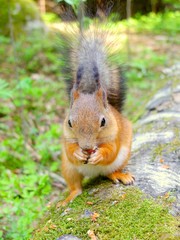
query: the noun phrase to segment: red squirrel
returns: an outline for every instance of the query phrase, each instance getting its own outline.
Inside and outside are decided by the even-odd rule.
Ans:
[[[60,205],[65,205],[82,193],[82,181],[84,177],[95,177],[101,175],[105,176],[116,183],[120,181],[126,185],[133,184],[134,178],[131,173],[124,173],[122,170],[127,164],[130,157],[132,137],[132,126],[129,120],[124,117],[121,112],[125,95],[125,87],[121,72],[118,68],[114,68],[108,61],[105,41],[101,34],[84,33],[79,38],[75,46],[72,46],[72,50],[70,54],[72,74],[73,78],[70,96],[70,106],[69,111],[64,121],[63,130],[62,159],[62,173],[67,183],[70,193],[68,197]]]

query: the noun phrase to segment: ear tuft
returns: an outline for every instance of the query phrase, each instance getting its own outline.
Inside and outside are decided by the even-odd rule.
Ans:
[[[74,90],[76,91],[73,91],[73,100],[75,100],[79,98],[79,94],[80,95],[78,90]]]
[[[97,95],[98,99],[99,97],[102,102],[105,108],[107,108],[107,104],[108,104],[106,92],[101,88],[99,88],[96,92],[96,97]]]
[[[71,102],[70,106],[72,107],[74,101],[78,99],[80,95],[79,91],[75,89],[72,89],[71,94]]]

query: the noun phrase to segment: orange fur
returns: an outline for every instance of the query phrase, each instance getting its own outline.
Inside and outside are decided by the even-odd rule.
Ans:
[[[90,164],[96,166],[103,166],[107,167],[113,164],[117,157],[120,150],[124,147],[128,149],[127,154],[123,160],[121,165],[116,168],[115,171],[105,175],[110,179],[115,182],[120,181],[125,184],[132,184],[135,178],[129,173],[122,173],[121,170],[125,167],[128,162],[130,155],[131,144],[132,138],[132,130],[131,123],[125,118],[115,109],[112,106],[108,105],[108,109],[106,115],[106,117],[111,124],[109,125],[98,133],[94,131],[92,134],[96,136],[95,138],[97,149],[93,156],[92,153],[92,163],[91,161],[91,156],[88,163],[85,167]],[[78,171],[78,166],[84,166],[84,160],[87,156],[80,147],[78,142],[86,142],[86,137],[76,134],[76,129],[71,131],[67,125],[67,118],[64,123],[64,133],[62,161],[62,172],[65,179],[68,185],[70,192],[69,196],[60,204],[64,205],[71,201],[78,195],[82,192],[82,184],[83,174]],[[78,115],[78,121],[74,127],[78,129],[83,128],[84,132],[88,135],[89,134],[86,130],[87,126],[92,122],[88,122],[88,117],[83,127],[79,120],[79,118],[83,117]],[[82,112],[81,108],[86,109],[82,99],[80,99],[80,105],[77,106]],[[72,143],[68,137],[72,137]],[[90,113],[88,111],[86,114]],[[102,108],[102,105],[99,107]]]
[[[63,131],[62,168],[62,173],[67,183],[70,193],[68,197],[60,204],[64,205],[71,201],[82,192],[82,180],[84,176],[88,176],[93,177],[98,175],[102,175],[106,176],[115,182],[120,180],[125,184],[133,183],[134,179],[131,174],[122,173],[123,168],[127,165],[130,155],[132,136],[132,127],[130,122],[120,114],[122,109],[125,96],[126,89],[121,66],[114,66],[112,57],[118,55],[119,57],[118,45],[111,33],[91,26],[89,29],[74,35],[64,36],[65,43],[62,47],[66,47],[69,54],[69,58],[65,65],[70,85],[68,90],[71,90],[71,102],[69,112],[64,120]]]

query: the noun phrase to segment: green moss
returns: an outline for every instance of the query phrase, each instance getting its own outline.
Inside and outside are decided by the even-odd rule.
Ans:
[[[87,230],[93,230],[98,239],[108,240],[111,239],[115,240],[146,239],[157,240],[166,235],[170,239],[174,239],[173,237],[176,231],[176,226],[175,219],[168,214],[167,210],[153,200],[145,197],[141,192],[134,187],[125,187],[113,185],[114,184],[102,180],[99,184],[96,182],[96,187],[91,188],[94,184],[94,180],[90,186],[86,185],[86,189],[81,196],[78,197],[75,201],[65,208],[56,209],[55,206],[51,208],[46,218],[39,228],[36,231],[32,239],[37,240],[45,240],[55,239],[60,236],[66,234],[70,234],[75,235],[82,239],[88,239]],[[95,212],[99,214],[96,221],[92,221],[91,215],[85,216],[87,211],[93,213]],[[87,205],[88,201],[93,203],[93,205]]]

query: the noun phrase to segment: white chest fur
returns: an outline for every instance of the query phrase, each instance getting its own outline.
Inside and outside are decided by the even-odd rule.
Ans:
[[[124,162],[128,156],[128,152],[129,152],[128,148],[124,147],[121,147],[117,156],[113,163],[110,164],[106,166],[98,165],[96,165],[84,164],[77,167],[78,172],[79,172],[85,176],[94,177],[98,176],[99,175],[103,175],[105,176],[113,172],[119,168],[121,167],[121,166]]]

